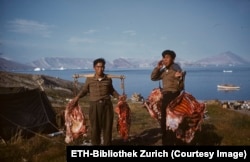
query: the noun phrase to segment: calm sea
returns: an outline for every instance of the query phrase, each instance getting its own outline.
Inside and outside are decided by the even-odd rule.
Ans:
[[[190,93],[199,100],[212,100],[216,99],[221,100],[250,100],[250,66],[246,67],[237,67],[234,66],[230,67],[185,67],[182,68],[187,72],[185,82],[185,90]],[[147,98],[153,88],[159,87],[159,81],[151,81],[150,76],[152,69],[116,69],[112,70],[110,69],[106,69],[105,73],[109,74],[120,75],[125,75],[125,92],[130,98],[133,93],[139,93],[145,98]],[[34,71],[22,71],[22,73],[41,74],[57,77],[71,81],[73,81],[72,74],[84,74],[93,73],[93,70],[85,70],[79,69],[69,70],[65,70],[56,70]],[[229,91],[225,91],[217,90],[217,84],[227,83],[234,84],[240,86],[240,90]],[[123,92],[121,88],[121,79],[113,79],[114,86],[119,93]],[[84,82],[86,78],[79,78],[78,82]]]

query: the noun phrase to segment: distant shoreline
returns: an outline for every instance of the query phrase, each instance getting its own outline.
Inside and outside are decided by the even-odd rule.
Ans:
[[[28,80],[30,82],[34,76],[42,76],[50,78],[54,78],[55,80],[53,81],[57,82],[55,81],[59,79],[62,81],[71,82],[71,85],[74,82],[72,78],[72,80],[68,80],[53,76],[49,75],[42,74],[34,72],[33,73],[33,74],[23,72],[19,71],[20,72],[10,71],[1,71],[0,69],[0,73],[3,79],[0,80],[0,86],[7,87],[5,86],[11,85],[11,82],[14,82],[13,78],[12,76],[12,80],[10,76],[9,80],[4,81],[4,74],[8,75],[9,76],[14,75],[16,77],[20,77],[19,81],[20,80],[23,80],[22,82],[26,82],[24,80]],[[217,100],[221,102],[234,102],[243,101],[250,102],[250,99],[243,100],[233,99],[227,100],[213,99],[199,99],[198,97],[194,96],[198,101],[202,102],[206,102],[215,101]],[[149,95],[144,95],[146,96],[142,96],[146,99],[148,96]],[[108,74],[109,72],[110,71],[105,72]],[[129,99],[132,96],[128,96]],[[145,69],[143,70],[147,70],[149,69]],[[125,83],[126,85],[126,81],[125,79]],[[139,91],[136,92],[140,93]],[[23,77],[26,76],[26,78]],[[18,80],[17,78],[16,81]],[[62,82],[58,83],[59,84]],[[86,71],[88,71],[87,69]],[[35,82],[34,84],[36,84]],[[13,85],[15,85],[14,83]],[[119,72],[119,69],[118,70]]]

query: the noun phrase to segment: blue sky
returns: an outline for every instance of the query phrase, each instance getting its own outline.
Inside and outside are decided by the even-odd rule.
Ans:
[[[0,49],[1,57],[24,63],[36,60],[42,57],[58,57],[91,58],[103,57],[108,60],[112,60],[119,57],[134,58],[161,58],[161,52],[166,49],[173,49],[177,54],[177,58],[187,60],[197,60],[224,52],[230,51],[250,60],[250,0],[0,0]]]

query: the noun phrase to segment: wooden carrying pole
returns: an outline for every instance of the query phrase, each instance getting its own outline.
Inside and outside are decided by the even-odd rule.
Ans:
[[[94,74],[92,73],[90,74],[75,74],[74,73],[73,78],[78,78],[87,77],[85,78],[90,77],[94,77]],[[107,74],[108,79],[109,78],[112,78],[125,79],[125,76],[123,75],[117,75]]]
[[[107,76],[108,78],[112,78],[121,79],[121,88],[123,91],[123,95],[125,95],[125,89],[124,82],[125,76],[123,75],[119,75],[107,74]],[[78,78],[81,78],[86,77],[84,78],[90,77],[94,77],[94,74],[92,73],[90,74],[75,74],[72,76],[74,79],[75,83],[75,87],[78,87],[76,86]]]

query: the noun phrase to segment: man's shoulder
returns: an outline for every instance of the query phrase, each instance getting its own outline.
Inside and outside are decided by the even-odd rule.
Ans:
[[[105,73],[104,76],[105,79],[112,79],[111,74],[109,74]]]
[[[181,66],[177,63],[173,63],[171,66],[172,69],[176,71],[181,71],[182,70]]]

